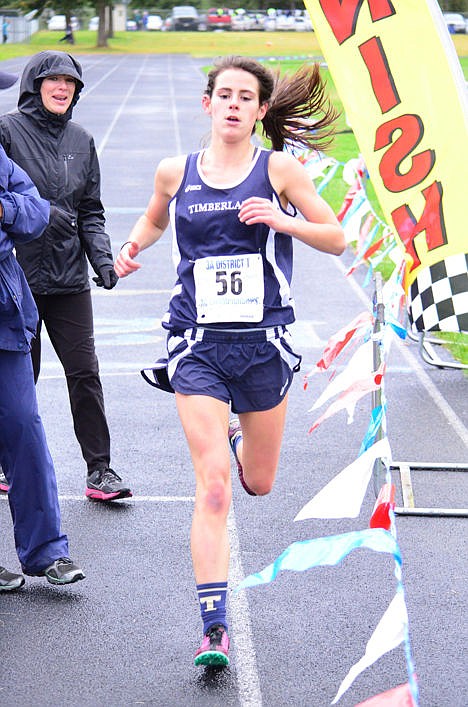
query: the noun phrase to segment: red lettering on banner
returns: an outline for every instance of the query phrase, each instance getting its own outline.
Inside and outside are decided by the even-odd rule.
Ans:
[[[402,192],[422,182],[429,174],[435,163],[435,152],[429,149],[411,157],[411,167],[406,173],[402,173],[400,169],[401,162],[415,149],[422,139],[424,132],[424,126],[418,115],[407,114],[388,121],[377,128],[374,149],[377,151],[392,144],[380,160],[379,171],[384,184],[387,189],[394,193]],[[393,142],[393,136],[396,130],[401,130],[400,136]]]
[[[428,177],[436,163],[436,151],[430,148],[413,155],[424,135],[424,123],[420,115],[406,114],[388,120],[376,128],[374,152],[388,148],[382,155],[379,165],[379,173],[385,188],[391,193],[399,193],[414,187]],[[428,252],[447,244],[447,237],[443,209],[443,189],[440,181],[435,181],[422,191],[425,203],[421,217],[417,221],[408,204],[403,204],[392,211],[391,216],[397,232],[413,260],[411,270],[417,268],[421,263],[414,246],[414,238],[424,231]],[[374,35],[359,45],[360,54],[368,71],[374,95],[383,115],[402,103],[380,38]],[[340,45],[355,35],[358,18],[365,0],[319,0],[321,8],[332,32]],[[366,0],[373,23],[390,17],[396,14],[393,4],[388,0]],[[408,158],[408,170],[402,171],[401,164]]]
[[[430,251],[447,244],[447,238],[442,203],[443,189],[440,182],[436,181],[421,192],[426,200],[423,213],[417,222],[408,204],[404,204],[392,212],[392,218],[396,229],[407,251],[413,260],[410,270],[414,269],[420,265],[420,260],[414,246],[414,239],[421,231],[426,231],[426,242],[428,250]]]
[[[360,10],[364,0],[320,0],[320,5],[334,35],[340,45],[355,34],[356,25]],[[371,16],[373,22],[389,17],[396,13],[392,4],[389,0],[367,0]]]
[[[359,46],[361,55],[369,72],[373,91],[382,113],[386,113],[400,103],[400,99],[388,63],[380,38],[374,37]]]

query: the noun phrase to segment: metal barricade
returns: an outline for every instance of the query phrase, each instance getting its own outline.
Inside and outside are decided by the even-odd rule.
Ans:
[[[382,362],[380,335],[385,322],[385,311],[382,288],[382,277],[381,273],[377,271],[374,276],[374,280],[375,286],[373,302],[374,323],[373,332],[373,364],[374,372],[378,370]],[[374,465],[373,474],[373,480],[374,490],[376,497],[386,480],[386,468],[381,459],[377,459]],[[372,393],[372,410],[382,405],[382,391],[380,387]],[[375,437],[376,442],[383,438],[383,431],[381,426],[380,426]]]
[[[441,472],[445,471],[460,472],[464,472],[468,471],[468,465],[463,464],[451,463],[413,462],[408,462],[392,461],[389,469],[398,469],[400,476],[403,500],[403,506],[399,507],[395,506],[394,513],[401,515],[428,516],[463,517],[468,517],[468,508],[463,508],[419,507],[415,505],[415,501],[411,473],[413,471],[430,471]]]
[[[468,517],[468,508],[417,507],[415,502],[411,471],[462,472],[468,471],[468,465],[459,463],[443,463],[404,461],[392,461],[389,466],[389,470],[398,470],[400,477],[403,505],[394,507],[395,514],[403,515],[424,516]],[[374,370],[378,369],[382,362],[380,333],[385,323],[385,309],[382,291],[382,273],[376,272],[374,278],[375,285],[374,298],[373,359]],[[387,469],[380,458],[374,463],[373,476],[374,491],[377,498],[381,488],[386,481]],[[380,388],[372,393],[372,410],[382,404],[382,392]],[[381,426],[376,436],[376,442],[383,437],[383,431]]]

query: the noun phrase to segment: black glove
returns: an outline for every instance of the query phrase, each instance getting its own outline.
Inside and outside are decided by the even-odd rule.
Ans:
[[[117,283],[119,279],[112,265],[104,265],[99,268],[99,276],[92,278],[98,287],[104,287],[104,289],[109,290],[113,288]]]
[[[60,236],[69,236],[69,237],[77,235],[77,220],[76,216],[56,206],[51,205],[50,207],[49,228]]]

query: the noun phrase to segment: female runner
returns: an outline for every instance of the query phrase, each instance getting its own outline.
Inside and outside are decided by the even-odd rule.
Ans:
[[[195,655],[195,665],[227,665],[229,644],[226,602],[229,555],[227,519],[231,498],[229,439],[242,484],[251,495],[265,495],[272,489],[279,459],[289,388],[301,358],[293,351],[287,326],[295,320],[294,304],[290,291],[294,238],[326,253],[340,255],[345,247],[344,233],[332,210],[318,194],[304,166],[283,148],[292,142],[319,149],[330,139],[336,114],[327,100],[318,65],[305,67],[294,75],[280,78],[258,62],[246,57],[230,56],[220,59],[211,71],[202,101],[203,110],[211,117],[211,139],[207,148],[193,154],[163,159],[156,170],[153,194],[144,215],[139,218],[115,263],[115,272],[122,278],[142,267],[135,257],[158,240],[171,223],[177,279],[163,323],[168,332],[168,375],[175,393],[177,408],[190,450],[196,477],[196,496],[191,533],[191,551],[203,626],[203,640]],[[258,120],[274,149],[259,149],[251,140]],[[230,410],[238,416],[229,422]]]

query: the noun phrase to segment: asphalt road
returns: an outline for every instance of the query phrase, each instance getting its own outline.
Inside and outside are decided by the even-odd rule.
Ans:
[[[230,596],[232,659],[230,669],[218,673],[193,667],[192,656],[202,636],[189,554],[189,532],[194,490],[193,473],[172,397],[146,385],[138,372],[164,352],[164,337],[160,324],[173,282],[170,234],[141,256],[142,270],[109,292],[93,289],[96,337],[112,443],[112,466],[132,483],[134,498],[105,506],[84,498],[85,466],[73,433],[64,376],[52,350],[46,344],[38,390],[40,408],[56,467],[64,526],[70,540],[72,557],[84,567],[87,580],[66,588],[55,588],[38,578],[30,578],[21,592],[0,597],[0,704],[7,706],[115,706],[140,704],[169,706],[228,705],[326,707],[349,669],[364,653],[366,644],[396,591],[391,557],[359,549],[337,566],[280,575],[276,582]],[[82,56],[85,88],[74,115],[94,135],[101,162],[104,200],[114,253],[124,241],[151,194],[155,166],[162,157],[197,149],[209,126],[199,106],[204,83],[199,64],[184,56]],[[232,588],[245,576],[271,563],[291,542],[367,528],[375,497],[371,483],[358,519],[293,521],[301,507],[340,471],[355,459],[369,422],[370,399],[358,402],[354,423],[348,426],[344,411],[326,421],[310,436],[307,432],[316,415],[308,410],[329,381],[317,375],[306,392],[300,374],[293,383],[279,475],[273,492],[266,498],[248,498],[235,479],[230,523]],[[467,703],[466,648],[466,518],[396,517],[413,658],[419,678],[421,707],[464,707]],[[431,368],[420,359],[415,342],[396,342],[391,350],[386,378],[388,434],[394,459],[467,463],[467,384],[461,371]],[[343,277],[352,253],[337,259],[297,245],[294,282],[298,317],[294,330],[305,373],[320,357],[327,339],[369,306],[373,288],[362,289],[359,270],[355,278]],[[407,681],[404,650],[401,645],[363,672],[338,704],[348,707]],[[468,507],[466,475],[460,472],[418,472],[413,481],[418,506]],[[0,559],[8,568],[18,569],[6,498],[0,501]],[[0,93],[0,111],[14,109],[18,88]],[[27,59],[2,61],[1,69],[19,72]]]

